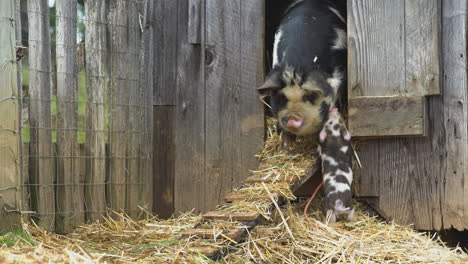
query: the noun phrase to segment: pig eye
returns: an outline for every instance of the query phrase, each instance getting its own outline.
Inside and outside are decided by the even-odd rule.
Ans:
[[[279,92],[275,92],[272,97],[272,101],[273,105],[279,109],[280,109],[284,108],[287,104],[288,100],[286,96],[283,93]]]
[[[316,93],[310,93],[310,92],[306,94],[303,97],[303,101],[307,101],[311,103],[312,104],[314,104],[318,97],[318,94]]]

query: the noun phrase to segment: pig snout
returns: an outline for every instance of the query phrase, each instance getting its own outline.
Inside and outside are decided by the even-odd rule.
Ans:
[[[282,119],[282,121],[285,127],[286,127],[293,130],[301,127],[303,123],[303,119],[298,116],[294,114],[288,114],[287,116]]]
[[[329,112],[329,119],[332,120],[339,120],[340,118],[340,114],[337,108],[332,108]]]

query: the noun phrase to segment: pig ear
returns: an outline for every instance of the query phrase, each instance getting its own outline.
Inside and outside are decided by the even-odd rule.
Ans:
[[[324,129],[322,130],[321,131],[319,135],[319,138],[320,142],[324,143],[322,142],[324,142],[327,135],[326,131]]]
[[[350,135],[349,131],[346,130],[344,134],[344,140],[349,141],[351,140],[351,133]]]
[[[318,98],[324,96],[324,92],[319,88],[315,80],[311,79],[308,79],[303,85],[302,83],[302,88],[306,90],[308,93],[315,94]]]
[[[267,77],[264,83],[264,84],[257,88],[257,90],[261,95],[269,93],[273,90],[276,90],[281,88],[281,83],[280,72],[278,71],[272,71]]]

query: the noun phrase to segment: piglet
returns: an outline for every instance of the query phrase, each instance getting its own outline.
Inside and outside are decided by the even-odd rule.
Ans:
[[[329,222],[332,223],[336,222],[338,216],[342,216],[349,221],[354,221],[354,210],[351,189],[351,185],[353,177],[351,163],[351,156],[352,150],[351,141],[351,136],[344,123],[344,121],[336,108],[332,108],[329,113],[329,117],[319,135],[319,142],[318,151],[322,161],[322,168],[324,187],[324,196],[322,204],[325,215],[330,214]]]

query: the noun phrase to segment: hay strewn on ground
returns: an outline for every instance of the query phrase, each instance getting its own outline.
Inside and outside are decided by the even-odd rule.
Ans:
[[[365,213],[361,204],[357,203],[356,221],[352,223],[339,223],[328,226],[322,223],[322,213],[317,199],[310,208],[309,216],[317,225],[307,223],[302,215],[304,203],[287,204],[281,211],[286,221],[279,217],[276,209],[271,207],[268,201],[247,202],[243,201],[233,203],[225,210],[238,211],[258,211],[270,221],[258,226],[251,232],[246,241],[233,248],[231,253],[217,263],[365,263],[468,263],[468,255],[458,248],[450,249],[446,247],[436,238],[431,238],[410,228],[386,223]],[[196,246],[206,246],[206,241],[182,239],[182,232],[195,226],[201,220],[200,216],[187,213],[175,219],[161,220],[151,217],[136,222],[123,215],[119,215],[115,220],[108,218],[98,223],[83,226],[66,236],[47,233],[32,224],[25,225],[25,229],[37,243],[33,243],[19,236],[15,246],[0,248],[0,263],[214,263],[203,255],[190,249]],[[291,179],[288,177],[302,177],[308,169],[316,163],[314,142],[301,139],[289,149],[279,149],[280,140],[270,120],[269,136],[264,149],[258,156],[262,163],[252,174],[262,177],[278,179]],[[270,192],[280,193],[289,198],[294,198],[287,185],[280,183],[266,185]],[[242,191],[253,195],[266,194],[262,184],[244,187]],[[214,233],[220,232],[226,223],[211,224]],[[223,246],[223,240],[217,240],[210,246]]]

